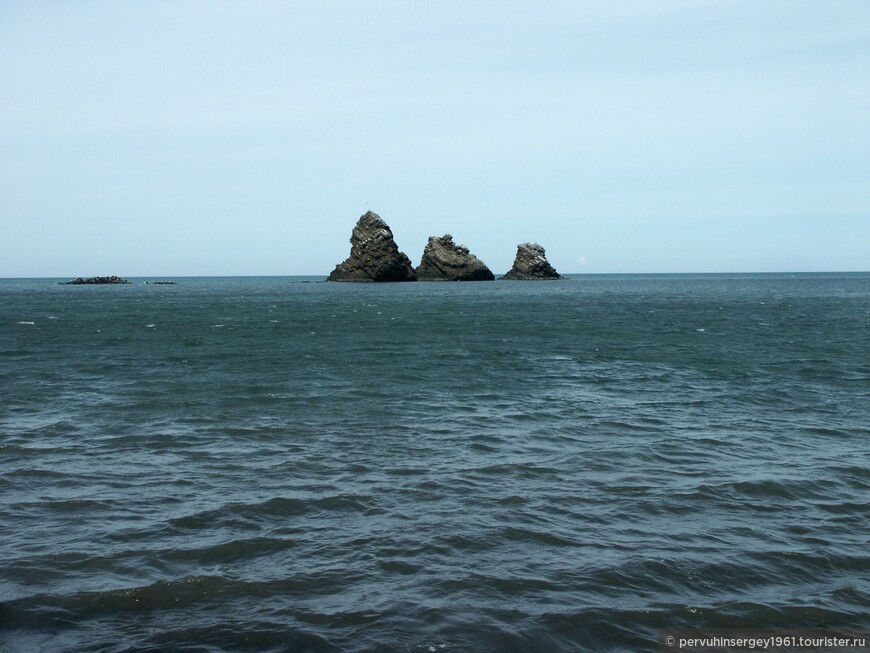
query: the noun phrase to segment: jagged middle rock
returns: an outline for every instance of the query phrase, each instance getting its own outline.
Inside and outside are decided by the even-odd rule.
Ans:
[[[417,279],[421,281],[483,281],[494,280],[494,275],[484,263],[470,252],[468,248],[454,242],[450,233],[440,237],[430,237],[424,249],[420,265],[416,269]]]

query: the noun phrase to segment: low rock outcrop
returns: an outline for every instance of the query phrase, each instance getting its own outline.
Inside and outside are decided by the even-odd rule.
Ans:
[[[467,247],[454,243],[453,238],[449,233],[441,237],[430,237],[423,253],[420,265],[416,269],[416,276],[419,281],[490,281],[495,279],[494,275],[486,265],[469,251]]]
[[[131,282],[114,275],[112,276],[104,276],[85,278],[80,277],[68,282],[61,282],[65,285],[98,285],[121,284],[130,284]]]
[[[338,264],[327,280],[343,282],[369,282],[416,281],[416,276],[408,256],[399,251],[389,227],[376,213],[369,211],[360,217],[352,232],[350,256],[343,262]]]
[[[521,243],[518,247],[514,263],[510,271],[501,278],[507,280],[546,280],[558,279],[562,278],[546,259],[545,250],[539,243]]]

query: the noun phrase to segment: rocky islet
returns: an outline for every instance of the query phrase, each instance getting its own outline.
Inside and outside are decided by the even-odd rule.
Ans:
[[[416,274],[419,281],[489,281],[494,280],[495,276],[487,266],[478,258],[470,253],[469,249],[463,245],[456,244],[450,234],[439,237],[430,237],[423,253],[420,265],[416,269]]]
[[[351,239],[351,251],[349,257],[337,266],[329,276],[327,281],[352,282],[387,282],[416,281],[417,277],[408,257],[398,249],[389,226],[374,212],[369,211],[360,217],[352,232]]]
[[[381,217],[369,210],[360,217],[353,229],[350,240],[351,250],[348,258],[336,266],[326,281],[343,282],[463,281],[492,281],[495,276],[486,264],[477,257],[466,246],[455,243],[451,234],[429,238],[422,255],[420,265],[414,268],[408,256],[399,250],[390,227]],[[510,271],[501,278],[507,280],[545,280],[562,278],[547,260],[544,248],[536,243],[521,243],[518,247],[514,263]],[[114,275],[82,278],[60,283],[66,285],[110,285],[131,284],[128,280]],[[148,283],[171,285],[172,281],[157,281]]]
[[[547,260],[544,247],[537,243],[527,243],[519,243],[513,266],[510,271],[501,278],[508,280],[553,280],[562,278]]]
[[[112,276],[102,276],[83,278],[79,277],[73,280],[66,282],[62,282],[62,285],[120,285],[129,284],[132,282],[114,275]]]
[[[349,258],[337,265],[326,281],[351,282],[429,281],[488,281],[496,279],[488,266],[470,252],[468,248],[454,242],[452,235],[446,234],[440,237],[431,236],[424,249],[420,264],[416,269],[411,266],[410,258],[399,250],[389,226],[376,213],[369,211],[360,217],[351,235],[351,250]],[[536,243],[520,243],[513,267],[500,279],[513,280],[537,280],[562,278],[547,260],[544,248]]]

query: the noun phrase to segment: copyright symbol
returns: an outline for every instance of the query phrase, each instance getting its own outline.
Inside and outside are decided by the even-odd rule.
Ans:
[[[667,646],[674,646],[675,642],[675,638],[672,636],[668,636],[665,638],[665,642]]]

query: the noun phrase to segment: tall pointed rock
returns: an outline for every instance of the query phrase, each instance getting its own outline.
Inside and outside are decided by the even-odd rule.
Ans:
[[[376,213],[369,211],[360,217],[352,232],[350,256],[343,262],[339,264],[329,276],[327,281],[360,282],[415,281],[416,276],[410,260],[405,254],[399,251],[390,228]]]

